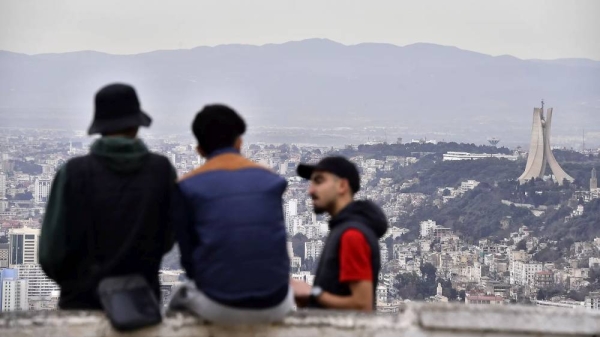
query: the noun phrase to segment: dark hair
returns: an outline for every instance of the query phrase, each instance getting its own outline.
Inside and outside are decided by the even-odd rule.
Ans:
[[[207,156],[216,150],[233,146],[237,138],[245,133],[246,129],[246,125],[243,119],[232,109],[224,105],[206,105],[196,116],[192,125],[192,130],[197,140],[199,146]]]

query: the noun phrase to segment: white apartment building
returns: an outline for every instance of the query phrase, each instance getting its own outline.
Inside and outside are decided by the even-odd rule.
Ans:
[[[585,300],[584,305],[586,309],[591,310],[600,310],[600,292],[590,292],[588,296],[585,297]]]
[[[520,261],[514,261],[514,269],[512,268],[510,269],[514,270],[514,275],[511,275],[511,283],[524,286],[527,285],[533,286],[535,279],[535,274],[543,270],[543,263],[526,262]]]
[[[2,299],[1,312],[20,311],[26,311],[29,309],[29,305],[27,292],[28,286],[28,281],[19,279],[7,279],[2,281]]]
[[[490,158],[506,159],[512,161],[518,160],[518,155],[494,154],[490,154],[484,153],[480,154],[463,152],[450,152],[450,151],[443,155],[443,161],[448,161],[471,160],[477,160],[481,159]]]
[[[328,222],[324,221],[320,221],[315,223],[319,226],[319,233],[320,237],[323,237],[328,235],[329,233],[329,226]]]
[[[472,190],[480,184],[478,181],[472,180],[467,180],[469,181],[462,182],[461,185],[460,189],[461,193],[465,193],[471,190]]]
[[[320,226],[318,225],[305,225],[304,228],[304,235],[309,239],[317,239],[321,237],[321,233]]]
[[[324,245],[323,241],[319,240],[313,240],[305,243],[305,259],[312,259],[317,260],[321,253]]]
[[[47,178],[36,178],[34,184],[34,201],[37,203],[43,202],[47,201],[50,191],[51,187],[51,179]]]
[[[294,230],[294,219],[298,214],[297,209],[298,211],[298,200],[296,199],[291,199],[284,203],[284,216],[286,227],[287,232],[292,235],[296,234]],[[298,225],[297,223],[296,226]]]
[[[28,296],[28,281],[26,280],[19,279],[17,270],[13,269],[4,269],[0,271],[0,312],[21,311],[26,311],[29,309]]]
[[[384,243],[380,242],[379,244],[380,248],[380,259],[381,265],[387,263],[389,258],[387,245]]]
[[[302,264],[302,262],[301,257],[292,257],[291,260],[291,266],[292,270],[298,270],[301,268]]]
[[[6,175],[4,172],[0,172],[0,199],[5,198],[6,196]]]
[[[297,216],[292,216],[288,219],[291,225],[291,236],[301,233],[306,235],[306,233],[303,222],[303,218],[300,216],[295,215]]]
[[[306,284],[312,285],[314,280],[315,275],[312,275],[310,272],[306,271],[302,271],[300,272],[291,274],[291,278],[298,281],[302,281],[308,283]]]
[[[388,231],[388,232],[393,239],[395,239],[411,231],[409,229],[392,226]]]
[[[388,288],[385,286],[381,285],[377,287],[376,295],[377,293],[377,303],[387,303],[388,299]]]
[[[429,236],[433,234],[434,229],[436,229],[437,225],[435,221],[431,220],[427,220],[420,223],[420,234],[422,238],[428,237]]]
[[[481,280],[482,272],[481,268],[481,264],[480,264],[476,262],[471,266],[469,265],[462,268],[460,268],[459,273],[463,277],[470,282],[472,282],[479,283]]]
[[[32,264],[38,264],[38,253],[39,245],[40,229],[38,229],[23,227],[25,228],[9,229],[8,233],[9,239],[9,265]]]
[[[60,287],[44,273],[39,264],[24,264],[22,265],[10,266],[18,270],[19,279],[24,279],[28,281],[28,298],[41,298],[50,297],[53,292],[60,291]]]
[[[286,246],[288,254],[289,257],[292,258],[294,257],[293,246],[293,245],[292,241],[287,241],[286,244]]]
[[[296,199],[290,199],[285,203],[284,210],[284,214],[286,218],[289,217],[296,216],[298,211],[298,200]]]

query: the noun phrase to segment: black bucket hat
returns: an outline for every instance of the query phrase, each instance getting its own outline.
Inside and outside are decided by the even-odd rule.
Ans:
[[[140,104],[134,88],[125,84],[111,84],[104,87],[98,91],[95,97],[95,107],[94,120],[88,130],[88,135],[98,134],[102,134],[121,131],[129,128],[142,126],[147,127],[151,126],[152,119],[144,112],[140,108]]]

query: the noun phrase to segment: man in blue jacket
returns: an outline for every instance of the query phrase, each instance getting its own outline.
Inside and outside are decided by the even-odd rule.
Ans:
[[[287,253],[282,197],[287,185],[286,180],[265,168],[247,159],[240,154],[242,143],[241,137],[246,131],[245,121],[233,110],[223,105],[205,106],[195,119],[192,128],[198,143],[197,150],[200,155],[207,159],[206,163],[183,177],[179,184],[188,212],[188,221],[177,227],[177,238],[181,252],[181,262],[192,282],[177,291],[171,303],[172,308],[185,307],[205,319],[216,323],[237,324],[260,323],[281,320],[293,306],[294,301],[289,282],[289,257]]]

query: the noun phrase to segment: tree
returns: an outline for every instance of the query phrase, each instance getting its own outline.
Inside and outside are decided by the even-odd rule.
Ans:
[[[526,250],[527,248],[526,244],[526,240],[524,239],[520,241],[519,241],[516,246],[516,250],[518,251],[522,250]]]
[[[536,253],[533,257],[535,261],[544,262],[553,262],[561,258],[562,255],[557,249],[549,247],[547,247]]]
[[[581,302],[585,300],[585,298],[589,293],[590,292],[584,289],[580,291],[572,290],[568,292],[567,297],[575,301],[577,301]]]
[[[546,298],[543,290],[541,289],[539,289],[536,296],[536,300],[545,300]]]
[[[427,281],[435,283],[437,269],[430,263],[424,263],[420,268],[422,274],[425,281]]]

